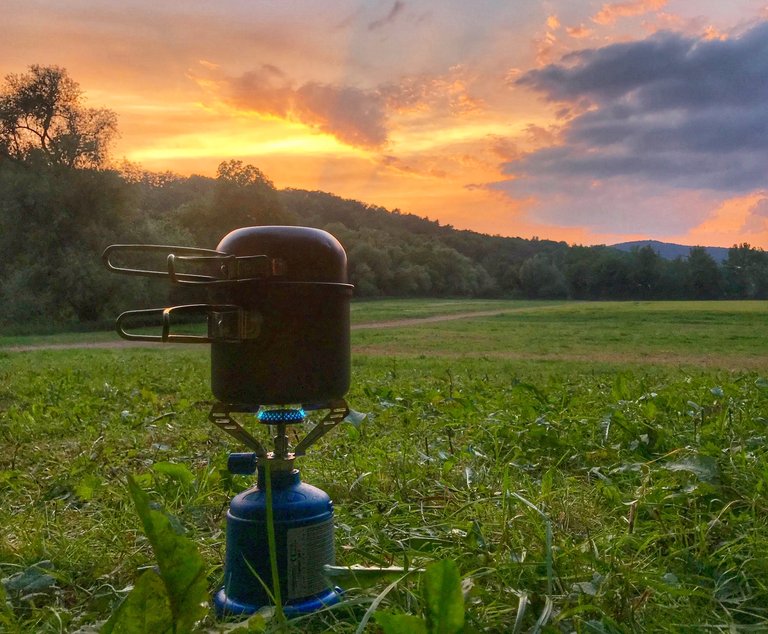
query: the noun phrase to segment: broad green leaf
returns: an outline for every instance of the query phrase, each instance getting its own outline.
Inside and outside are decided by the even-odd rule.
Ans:
[[[75,487],[74,492],[80,499],[86,501],[91,500],[99,489],[101,489],[103,483],[101,478],[95,474],[89,474],[82,478]]]
[[[644,413],[647,418],[651,420],[655,418],[658,412],[658,407],[653,401],[649,400],[643,403],[643,407]]]
[[[194,475],[185,464],[181,463],[163,462],[157,462],[151,468],[157,473],[165,475],[185,486],[190,485],[194,480]]]
[[[627,375],[622,373],[616,375],[612,388],[611,393],[615,401],[624,401],[631,400],[631,392]]]
[[[146,487],[151,487],[154,482],[152,474],[149,472],[144,472],[133,477],[134,482],[141,488]]]
[[[208,598],[205,566],[195,544],[189,539],[175,531],[170,520],[161,512],[151,509],[148,496],[138,487],[133,478],[129,477],[129,490],[144,527],[145,533],[151,543],[161,576],[166,588],[177,633],[189,632],[205,611]]]
[[[512,389],[520,389],[525,390],[533,394],[539,402],[543,404],[547,404],[548,400],[546,395],[540,390],[535,386],[531,384],[522,382],[516,380],[511,386]]]
[[[101,634],[164,634],[174,632],[172,611],[165,584],[159,575],[153,570],[147,570],[139,578],[134,587],[101,629]]]
[[[464,601],[458,567],[454,561],[447,559],[428,565],[424,577],[424,596],[426,609],[428,632],[435,634],[451,634],[463,631],[464,621]]]
[[[427,626],[425,621],[418,617],[404,614],[392,614],[384,612],[375,612],[375,618],[376,622],[382,629],[385,634],[428,634]]]

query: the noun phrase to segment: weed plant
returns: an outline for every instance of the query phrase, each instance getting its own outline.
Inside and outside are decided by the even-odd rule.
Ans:
[[[350,404],[369,415],[360,426],[341,425],[298,465],[305,480],[327,491],[334,500],[338,564],[417,569],[445,559],[455,562],[464,584],[466,631],[765,631],[768,627],[768,363],[735,368],[723,342],[724,365],[690,363],[702,352],[692,343],[685,363],[649,363],[659,349],[636,342],[636,359],[589,361],[589,346],[561,359],[493,356],[456,345],[455,323],[423,329],[422,345],[445,344],[433,354],[422,354],[415,344],[406,352],[394,347],[385,354],[363,353],[371,331],[357,333]],[[106,620],[120,599],[155,560],[126,486],[129,474],[197,546],[207,567],[207,583],[212,592],[221,581],[226,509],[231,496],[252,484],[250,477],[232,476],[224,469],[228,452],[242,450],[206,421],[210,405],[207,350],[158,347],[149,349],[0,353],[0,578],[0,630],[12,632],[82,631]],[[373,601],[380,613],[429,616],[419,573],[367,585],[347,579],[343,604],[288,624],[297,631],[357,632]],[[583,320],[582,340],[598,339],[610,320]],[[710,325],[709,340],[730,329],[728,312]],[[485,341],[490,332],[488,319],[475,324],[476,341]],[[198,626],[213,632],[225,629],[208,615]],[[249,421],[249,429],[265,439],[264,429]],[[473,322],[465,321],[460,331],[471,336]],[[570,329],[561,349],[575,345]],[[377,631],[375,614],[365,631]],[[682,307],[670,314],[680,323]],[[680,325],[679,337],[691,335]]]

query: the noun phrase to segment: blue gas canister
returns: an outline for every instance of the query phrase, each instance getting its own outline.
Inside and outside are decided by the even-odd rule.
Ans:
[[[324,606],[339,602],[340,590],[330,586],[323,575],[323,565],[335,563],[333,516],[333,503],[325,492],[301,481],[298,469],[271,470],[272,500],[277,565],[283,609],[288,616],[312,612]],[[267,591],[272,592],[273,585],[267,534],[267,504],[264,466],[259,465],[257,485],[235,497],[231,502],[227,516],[224,585],[214,597],[215,609],[220,616],[250,614],[265,606],[273,603]]]

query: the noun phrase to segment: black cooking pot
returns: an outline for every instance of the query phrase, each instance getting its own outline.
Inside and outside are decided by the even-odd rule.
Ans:
[[[156,245],[112,245],[105,250],[103,257],[106,267],[115,272],[154,277],[169,277],[174,284],[202,286],[208,290],[209,303],[125,312],[117,320],[117,333],[129,340],[156,341],[211,344],[211,381],[213,394],[222,402],[246,404],[321,404],[344,397],[350,384],[350,346],[349,303],[353,288],[347,281],[347,259],[343,248],[333,236],[319,229],[285,226],[262,226],[237,229],[225,236],[214,250]],[[145,270],[116,265],[112,260],[123,252],[167,252],[168,271]],[[172,332],[179,318],[188,314],[204,315],[209,323],[207,336],[176,334]],[[162,336],[128,333],[126,325],[151,314],[162,314]]]

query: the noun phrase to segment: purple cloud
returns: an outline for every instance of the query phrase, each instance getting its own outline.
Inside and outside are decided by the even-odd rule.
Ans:
[[[547,101],[579,105],[582,111],[566,124],[561,145],[533,152],[521,160],[505,164],[505,171],[518,177],[509,186],[512,191],[526,195],[552,185],[554,178],[604,179],[630,177],[676,188],[703,189],[739,194],[765,186],[768,168],[768,22],[761,22],[735,38],[724,40],[706,40],[663,31],[643,41],[617,44],[570,54],[557,63],[524,74],[515,83],[542,93]]]

